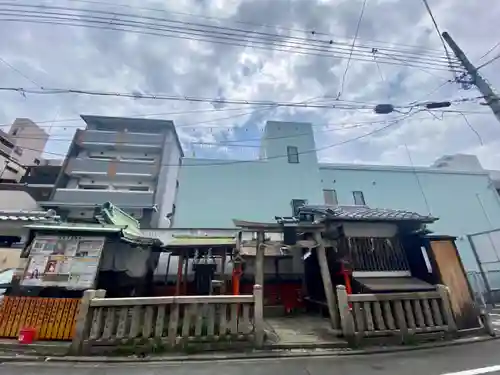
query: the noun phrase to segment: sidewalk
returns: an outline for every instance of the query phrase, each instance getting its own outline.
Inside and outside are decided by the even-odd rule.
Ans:
[[[0,363],[17,362],[47,362],[70,363],[134,363],[202,361],[225,361],[249,359],[282,358],[319,357],[329,357],[359,355],[365,355],[400,352],[414,351],[444,347],[449,347],[491,341],[500,337],[480,336],[472,336],[449,341],[441,341],[416,345],[398,346],[382,346],[359,349],[338,348],[280,349],[255,350],[243,352],[232,353],[210,352],[212,353],[194,354],[189,355],[183,354],[169,354],[143,357],[131,356],[124,357],[108,356],[93,356],[89,357],[81,356],[59,356],[27,355],[12,353],[0,353]]]

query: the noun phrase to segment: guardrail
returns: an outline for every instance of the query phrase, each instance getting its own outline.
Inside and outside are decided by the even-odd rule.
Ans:
[[[436,291],[424,292],[380,294],[354,294],[348,295],[344,286],[340,285],[337,289],[337,295],[342,331],[343,335],[348,341],[362,337],[401,335],[405,342],[409,336],[420,333],[443,332],[456,332],[457,330],[449,300],[448,289],[444,286],[438,285]]]
[[[257,347],[262,346],[264,338],[262,299],[262,288],[258,285],[254,285],[254,295],[226,296],[185,296],[163,297],[113,298],[104,298],[105,291],[86,291],[81,304],[72,345],[72,352],[77,353],[89,351],[92,346],[144,343],[146,341],[159,341],[171,349],[186,342],[207,342],[233,338],[239,340],[253,342]]]

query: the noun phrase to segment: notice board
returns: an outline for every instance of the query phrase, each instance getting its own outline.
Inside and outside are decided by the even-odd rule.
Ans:
[[[31,245],[28,261],[21,282],[21,286],[50,287],[58,287],[77,290],[88,289],[94,287],[94,285],[105,241],[105,237],[65,236],[36,236]]]

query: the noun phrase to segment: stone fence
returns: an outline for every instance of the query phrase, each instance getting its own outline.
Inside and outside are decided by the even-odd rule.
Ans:
[[[455,333],[457,330],[449,299],[449,293],[447,287],[438,284],[436,291],[424,292],[377,294],[347,294],[345,286],[339,285],[337,289],[337,296],[342,333],[346,340],[352,342],[364,337],[389,336],[401,336],[403,342],[410,340],[412,336],[421,333]]]
[[[253,295],[247,295],[150,297],[124,298],[105,298],[105,290],[92,290],[86,291],[82,300],[77,318],[71,351],[76,354],[93,352],[96,347],[116,347],[122,345],[133,346],[150,342],[170,348],[175,348],[190,343],[230,342],[243,341],[254,347],[262,347],[264,339],[264,329],[261,286],[255,284]]]

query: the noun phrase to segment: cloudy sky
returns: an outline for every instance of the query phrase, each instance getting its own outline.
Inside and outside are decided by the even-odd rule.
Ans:
[[[363,0],[116,0],[98,1],[64,0],[18,0],[13,4],[58,6],[72,9],[53,11],[107,16],[111,12],[145,17],[141,20],[164,19],[175,21],[173,31],[160,35],[59,25],[46,18],[44,24],[28,22],[26,8],[15,8],[2,1],[0,6],[0,87],[51,87],[113,92],[134,92],[194,97],[299,103],[307,101],[334,105],[339,92],[342,103],[390,103],[401,105],[423,100],[446,100],[478,96],[476,89],[464,90],[456,83],[444,83],[453,77],[451,71],[432,69],[444,54],[441,41],[421,0],[368,0],[359,27],[357,45],[370,52],[372,48],[400,53],[420,51],[426,62],[425,68],[410,67],[395,58],[390,65],[368,52],[364,62],[354,53],[346,74],[349,46],[356,32]],[[451,109],[459,112],[433,115],[423,112],[371,136],[353,140],[384,125],[382,121],[394,118],[375,114],[370,110],[272,108],[238,105],[216,105],[209,103],[69,95],[43,95],[0,92],[0,123],[5,131],[16,117],[28,117],[46,127],[52,137],[45,151],[47,157],[63,156],[76,128],[84,126],[78,114],[94,114],[116,116],[141,116],[174,120],[188,157],[194,152],[198,155],[225,158],[248,158],[254,156],[265,120],[307,121],[313,123],[321,160],[344,163],[409,164],[407,146],[414,164],[428,165],[443,154],[476,153],[486,168],[498,168],[500,164],[500,125],[488,109],[477,101],[457,104]],[[500,14],[500,1],[484,0],[479,7],[476,0],[428,0],[441,31],[448,31],[475,64],[479,65],[500,54],[500,45],[485,57],[480,57],[500,41],[497,25]],[[233,45],[214,43],[185,33],[187,29],[199,28],[199,24],[210,25],[210,29],[231,35]],[[500,87],[500,59],[480,70],[493,86]],[[268,41],[260,44],[252,43],[244,35],[262,35],[267,34]],[[106,20],[107,28],[121,28],[119,15]],[[334,48],[329,54],[316,52],[319,44]],[[234,42],[234,29],[248,31],[240,34]],[[17,9],[16,17],[12,16],[12,9]],[[339,55],[339,48],[348,52]]]

